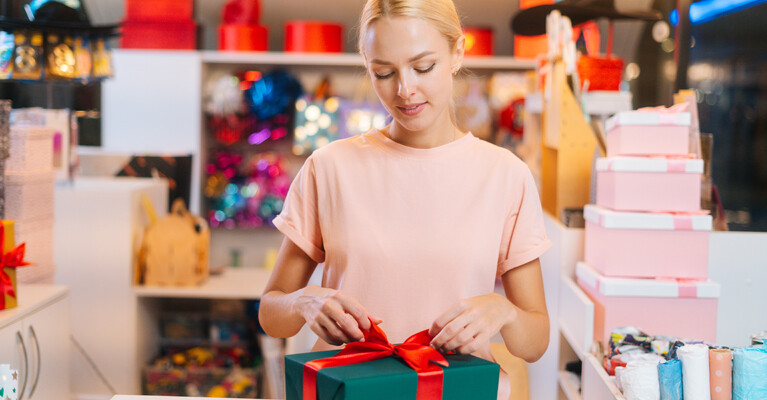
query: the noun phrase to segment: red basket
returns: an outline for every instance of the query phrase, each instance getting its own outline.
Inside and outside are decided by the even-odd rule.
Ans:
[[[488,28],[474,28],[468,27],[463,30],[466,38],[465,53],[466,56],[491,56],[494,54],[493,43],[493,30]]]
[[[285,28],[285,52],[314,52],[339,53],[343,51],[343,26],[338,24],[320,21],[291,21],[286,23]]]
[[[126,5],[125,20],[130,21],[191,21],[193,18],[193,0],[125,0]]]
[[[616,57],[604,58],[600,57],[582,56],[577,60],[577,67],[582,88],[587,79],[589,82],[588,91],[618,91],[621,81],[624,61]]]
[[[122,35],[120,41],[120,48],[145,49],[174,49],[193,50],[197,48],[196,24],[192,21],[180,22],[148,22],[124,21],[122,28]]]
[[[264,51],[268,50],[268,31],[267,27],[259,25],[223,24],[219,28],[219,50],[230,51]]]

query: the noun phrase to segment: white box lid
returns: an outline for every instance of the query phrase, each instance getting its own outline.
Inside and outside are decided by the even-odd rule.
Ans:
[[[712,231],[712,219],[711,215],[705,214],[696,214],[641,212],[631,212],[615,211],[594,205],[586,205],[584,208],[584,219],[589,222],[600,226],[607,229],[664,230]]]
[[[690,173],[702,174],[704,169],[704,163],[702,159],[686,159],[655,157],[610,157],[597,159],[596,166],[596,171],[629,172]]]
[[[576,266],[576,277],[602,295],[610,297],[694,298],[720,298],[720,285],[710,280],[701,281],[686,279],[662,278],[627,278],[605,277],[584,262],[578,262]]]
[[[606,131],[612,130],[619,126],[691,126],[691,114],[688,112],[669,112],[647,111],[625,111],[616,113],[605,122]]]

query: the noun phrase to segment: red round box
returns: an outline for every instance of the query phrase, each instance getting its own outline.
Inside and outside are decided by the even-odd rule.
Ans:
[[[342,25],[323,21],[288,21],[285,26],[285,52],[312,52],[341,53],[343,50],[343,29]]]
[[[464,34],[466,37],[465,56],[490,56],[494,55],[493,44],[493,33],[492,29],[486,28],[466,27],[468,28],[464,28]]]
[[[222,24],[219,28],[219,50],[228,51],[268,51],[268,31],[267,27],[259,25],[229,24]]]

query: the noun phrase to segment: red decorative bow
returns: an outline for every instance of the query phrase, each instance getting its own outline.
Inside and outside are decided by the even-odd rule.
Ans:
[[[437,365],[448,366],[448,362],[441,353],[429,346],[431,340],[428,334],[428,330],[421,331],[409,337],[403,344],[393,345],[389,342],[384,332],[375,324],[371,320],[371,329],[364,332],[364,342],[355,342],[346,344],[342,350],[334,356],[308,362],[304,365],[303,378],[303,400],[315,400],[317,390],[316,385],[318,372],[321,368],[342,366],[376,360],[394,355],[399,357],[418,373],[417,400],[437,400],[442,398],[443,378],[443,370]]]
[[[25,247],[25,243],[20,244],[7,253],[4,252],[5,230],[4,225],[0,223],[0,286],[3,286],[0,290],[0,309],[5,309],[5,296],[6,294],[12,297],[17,297],[13,288],[13,283],[9,275],[4,270],[6,267],[11,268],[15,268],[30,265],[30,263],[24,261]]]

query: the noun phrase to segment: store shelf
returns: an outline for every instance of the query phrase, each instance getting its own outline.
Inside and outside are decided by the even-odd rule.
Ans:
[[[307,66],[330,66],[363,67],[363,60],[361,55],[353,53],[327,54],[315,53],[254,52],[238,52],[202,51],[202,59],[204,63],[213,64],[243,64],[266,65]],[[463,66],[469,69],[527,70],[533,70],[536,66],[536,62],[532,60],[509,57],[466,57],[464,61]]]
[[[134,287],[134,293],[139,297],[170,298],[194,298],[217,299],[257,299],[261,297],[272,271],[260,268],[244,268],[227,268],[223,274],[210,276],[201,286],[185,287],[139,286]]]
[[[558,379],[560,387],[568,400],[581,400],[582,398],[580,391],[580,378],[575,374],[571,372],[565,371],[559,371],[559,375]]]
[[[582,398],[590,400],[627,400],[614,383],[613,379],[609,376],[600,363],[597,358],[590,354],[585,354],[582,366]]]
[[[594,320],[594,304],[588,297],[572,279],[561,275],[559,289],[559,316],[558,321],[561,334],[568,342],[577,356],[583,361],[584,354],[589,351],[594,336],[593,332]]]
[[[590,91],[582,94],[582,100],[585,108],[591,116],[608,117],[620,111],[628,111],[632,110],[632,94],[628,92],[602,91]],[[534,92],[526,95],[525,110],[534,114],[540,114],[543,109],[543,101],[541,92]]]

